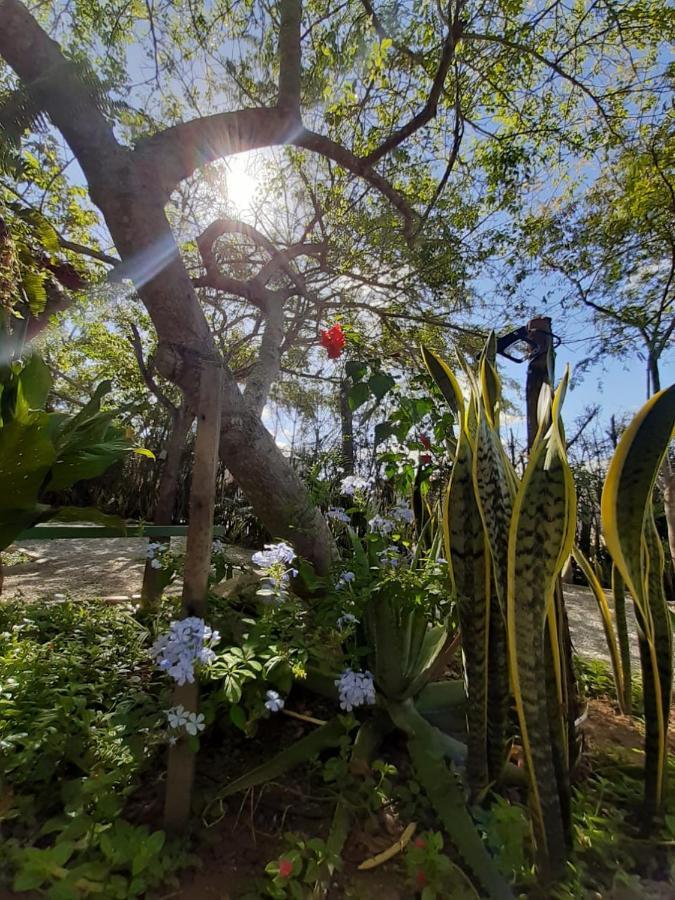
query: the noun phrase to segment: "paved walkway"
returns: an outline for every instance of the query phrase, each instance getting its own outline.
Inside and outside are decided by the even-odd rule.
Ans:
[[[115,539],[27,541],[15,546],[29,555],[28,561],[6,568],[3,598],[23,596],[29,599],[57,594],[66,594],[78,598],[134,598],[140,593],[147,540],[142,538]],[[572,636],[576,652],[586,657],[609,660],[601,619],[596,602],[590,590],[575,586],[565,586],[565,594]],[[230,552],[234,562],[242,564],[250,558],[250,553],[242,548],[232,546]],[[632,606],[628,603],[634,658],[637,665],[638,657]],[[178,590],[180,586],[174,585],[172,590]]]

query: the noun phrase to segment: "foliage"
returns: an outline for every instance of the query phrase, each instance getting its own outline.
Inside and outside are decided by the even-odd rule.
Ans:
[[[104,382],[98,387],[87,404],[74,416],[44,410],[52,383],[50,374],[39,356],[33,354],[25,362],[11,361],[2,363],[0,389],[0,475],[7,487],[3,492],[0,508],[0,549],[7,547],[22,530],[43,521],[55,518],[68,520],[87,518],[105,522],[106,518],[96,510],[49,506],[45,501],[51,493],[61,491],[81,480],[95,478],[133,449],[129,436],[112,422],[115,412],[101,412],[101,402],[110,386]],[[147,455],[150,451],[136,450]]]
[[[458,416],[460,432],[444,509],[445,548],[457,596],[469,709],[468,718],[472,787],[475,792],[486,789],[488,776],[498,777],[503,766],[509,681],[515,698],[524,756],[530,782],[530,802],[542,877],[563,873],[568,828],[569,764],[568,731],[574,727],[564,701],[570,689],[556,597],[556,580],[572,546],[575,517],[574,485],[566,458],[559,414],[569,375],[564,377],[553,398],[545,394],[540,405],[540,427],[522,478],[519,482],[498,436],[501,388],[494,362],[495,344],[491,335],[481,358],[478,377],[465,367],[470,393],[465,401],[455,375],[441,359],[425,350],[427,367]]]
[[[664,552],[655,527],[652,500],[654,484],[675,426],[675,385],[653,396],[637,414],[622,436],[609,469],[602,496],[602,520],[605,539],[615,565],[633,598],[638,627],[645,713],[645,827],[650,827],[653,817],[663,809],[666,788],[668,727],[671,705],[673,670],[673,649],[672,630],[664,593]]]
[[[165,719],[160,707],[164,694],[148,663],[146,631],[133,619],[130,610],[84,602],[35,600],[29,606],[20,601],[6,602],[0,610],[0,777],[4,842],[0,857],[2,876],[18,891],[40,888],[50,897],[66,900],[98,894],[121,898],[145,895],[188,861],[186,855],[174,842],[166,843],[164,834],[122,819],[124,807],[165,740]]]

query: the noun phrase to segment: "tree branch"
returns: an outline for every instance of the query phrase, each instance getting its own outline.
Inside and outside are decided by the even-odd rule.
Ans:
[[[301,29],[302,7],[301,0],[281,0],[280,7],[280,20],[278,49],[279,59],[279,79],[278,102],[279,108],[286,111],[300,124],[301,120],[300,107],[301,83]]]
[[[294,145],[317,153],[333,161],[348,171],[362,178],[374,187],[387,198],[402,217],[404,224],[404,233],[408,239],[412,240],[419,217],[410,205],[406,198],[400,193],[382,176],[374,169],[367,159],[358,157],[341,145],[324,136],[303,128],[290,142]]]
[[[443,91],[446,77],[453,60],[456,41],[461,37],[461,22],[458,20],[450,25],[443,44],[439,62],[427,100],[421,110],[406,123],[394,132],[381,144],[373,151],[364,158],[371,165],[375,164],[392,150],[436,116],[439,100]]]

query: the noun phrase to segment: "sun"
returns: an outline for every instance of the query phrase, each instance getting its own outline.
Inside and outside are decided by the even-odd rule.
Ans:
[[[250,208],[257,192],[259,186],[257,178],[254,172],[251,159],[247,153],[231,156],[227,161],[226,183],[228,200],[234,206],[237,211],[244,211]]]

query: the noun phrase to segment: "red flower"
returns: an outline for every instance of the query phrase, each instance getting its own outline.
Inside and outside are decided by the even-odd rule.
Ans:
[[[431,442],[429,438],[426,434],[419,434],[419,441],[426,450],[431,450]]]
[[[414,845],[416,848],[421,849],[425,848],[427,845],[427,843],[425,839],[421,837],[417,837],[415,840]]]
[[[289,859],[281,858],[278,863],[279,872],[279,876],[284,879],[285,879],[291,876],[293,872],[293,864]]]
[[[332,359],[339,358],[346,344],[346,339],[341,325],[338,323],[326,331],[322,331],[320,340],[321,346],[327,350],[328,357]]]
[[[431,454],[426,453],[424,454],[420,454],[419,459],[420,463],[424,465],[427,464],[431,463],[432,459],[432,458]]]
[[[424,888],[427,884],[427,878],[423,868],[418,868],[415,879],[416,885],[419,889]]]

